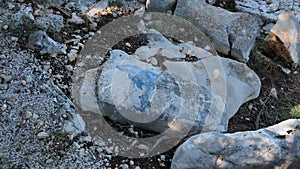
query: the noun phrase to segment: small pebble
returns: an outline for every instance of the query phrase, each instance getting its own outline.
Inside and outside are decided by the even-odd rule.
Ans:
[[[4,25],[2,28],[4,29],[2,30],[7,30],[8,29],[8,25]]]
[[[133,128],[128,128],[128,131],[132,134],[134,134],[134,132]]]
[[[34,119],[38,119],[39,117],[39,115],[38,115],[34,113],[33,112],[32,118]]]
[[[8,105],[7,104],[3,104],[1,108],[2,111],[5,111],[8,107]]]
[[[21,83],[23,86],[27,86],[25,85],[27,84],[25,80],[22,80]]]
[[[277,92],[276,88],[272,88],[270,92],[270,95],[275,98],[278,99]]]
[[[161,155],[160,158],[162,161],[165,161],[165,155]]]
[[[46,161],[46,165],[47,164],[51,163],[55,160],[51,159],[47,159]]]
[[[36,127],[39,128],[43,126],[44,124],[43,120],[42,122],[40,119],[37,123]]]
[[[68,117],[66,114],[62,114],[62,118],[67,119]]]
[[[45,132],[41,132],[37,134],[37,138],[40,139],[48,138],[49,136],[49,134]]]
[[[94,36],[96,34],[93,32],[89,32],[89,36]]]
[[[18,38],[16,37],[11,37],[11,40],[16,42],[17,40],[18,42]]]
[[[129,166],[127,164],[123,164],[122,167],[122,169],[129,169]]]
[[[30,111],[26,111],[25,115],[25,119],[30,119],[28,118],[32,117],[32,113]]]
[[[84,148],[80,148],[79,153],[81,155],[85,155],[85,149]]]

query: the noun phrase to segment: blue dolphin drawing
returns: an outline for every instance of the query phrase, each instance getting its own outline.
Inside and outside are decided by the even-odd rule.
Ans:
[[[137,66],[133,65],[117,65],[116,68],[122,71],[127,72],[128,76],[128,78],[134,82],[136,87],[141,90],[143,91],[143,93],[139,98],[141,106],[140,107],[134,106],[136,109],[143,112],[147,108],[151,107],[150,100],[154,94],[155,90],[155,78],[159,75],[155,73],[148,70],[145,70]]]

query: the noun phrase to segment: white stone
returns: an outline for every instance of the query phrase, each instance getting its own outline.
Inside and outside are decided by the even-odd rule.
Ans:
[[[300,57],[300,26],[299,22],[293,15],[293,13],[287,11],[283,11],[278,17],[278,19],[275,25],[271,30],[269,35],[265,38],[264,48],[265,52],[292,62],[293,63],[293,67],[297,67],[299,63]]]
[[[40,139],[44,139],[49,137],[49,134],[45,132],[41,132],[37,134],[37,138]]]
[[[120,50],[112,50],[110,57],[100,68],[101,74],[97,76],[97,69],[92,69],[86,72],[85,77],[76,98],[76,104],[84,111],[90,111],[97,114],[101,114],[121,123],[129,123],[135,126],[159,132],[169,128],[179,132],[183,132],[187,129],[185,125],[190,126],[196,124],[194,132],[198,132],[203,127],[203,131],[226,131],[229,119],[236,113],[242,104],[258,96],[260,89],[260,81],[257,75],[244,64],[236,61],[215,56],[203,49],[187,44],[183,43],[176,45],[173,44],[156,31],[152,30],[153,32],[148,34],[149,42],[148,46],[143,46],[137,49],[135,54],[131,56]],[[141,80],[143,80],[143,70],[151,75],[155,82],[156,89],[154,93],[149,106],[146,100],[140,100],[141,91],[134,82],[131,82],[130,78],[137,77],[141,73]],[[175,119],[184,124],[186,124],[181,126],[169,120],[173,118],[172,112],[181,111]],[[187,53],[196,57],[199,61],[191,62],[184,61]],[[157,57],[157,66],[147,62],[148,59]],[[152,97],[151,90],[149,88],[149,97]],[[180,86],[180,93],[178,90],[177,85]],[[163,111],[165,118],[161,117]],[[90,126],[92,131],[95,126]],[[178,102],[179,97],[182,103]],[[96,91],[98,94],[98,99],[96,96]],[[141,114],[145,115],[141,119]],[[123,67],[115,68],[123,65]],[[95,83],[95,79],[99,80]],[[97,90],[95,85],[97,82]]]
[[[255,40],[260,34],[260,26],[261,22],[259,17],[256,17],[246,13],[232,12],[226,10],[221,8],[216,7],[206,3],[205,0],[178,0],[176,8],[174,15],[182,17],[193,23],[196,27],[210,36],[217,50],[222,53],[226,55],[230,55],[236,59],[243,62],[248,62],[250,53],[254,45]]]
[[[180,146],[177,149],[173,158],[171,167],[172,169],[195,168],[296,168],[300,166],[300,147],[299,149],[300,141],[300,119],[290,119],[273,126],[267,128],[254,131],[248,131],[229,134],[223,134],[216,132],[210,132],[193,136]]]

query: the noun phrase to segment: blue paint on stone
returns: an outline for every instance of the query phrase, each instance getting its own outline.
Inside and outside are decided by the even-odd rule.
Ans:
[[[133,65],[117,65],[116,68],[127,73],[128,74],[128,78],[133,82],[138,89],[143,91],[143,94],[139,96],[138,97],[140,102],[140,106],[138,106],[134,105],[135,109],[136,109],[142,112],[145,111],[146,108],[150,108],[151,106],[150,100],[154,94],[155,90],[155,78],[158,77],[158,74],[150,71],[149,70],[145,70],[137,66]]]

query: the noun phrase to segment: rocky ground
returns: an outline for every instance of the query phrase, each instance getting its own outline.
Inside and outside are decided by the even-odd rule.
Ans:
[[[109,22],[122,16],[131,14],[139,9],[139,2],[134,1],[130,4],[120,3],[123,1],[114,1],[107,10],[95,14],[101,16],[91,21],[83,16],[79,19],[71,15],[81,16],[79,7],[73,4],[53,6],[46,8],[37,1],[25,0],[13,1],[1,0],[0,9],[0,91],[0,168],[124,168],[170,168],[172,160],[176,147],[162,154],[152,157],[133,159],[125,157],[111,155],[111,149],[102,145],[109,141],[91,137],[89,133],[82,132],[81,119],[76,116],[76,111],[72,102],[71,93],[72,76],[78,54],[88,39],[93,36],[98,29]],[[236,115],[230,118],[228,132],[255,130],[269,126],[291,118],[300,118],[300,108],[299,104],[300,96],[300,68],[291,69],[289,73],[285,72],[276,60],[262,54],[260,46],[264,38],[263,34],[258,39],[251,53],[249,62],[246,64],[260,76],[262,85],[259,97],[242,105]],[[51,26],[47,27],[49,37],[58,42],[66,44],[65,53],[52,56],[46,53],[42,55],[38,49],[31,46],[36,41],[31,41],[29,37],[33,30],[41,29],[37,26],[19,26],[15,23],[14,16],[23,4],[32,4],[34,18],[50,11],[63,17],[64,21],[60,31],[55,30],[58,26],[51,31]],[[137,48],[147,43],[142,40],[138,41],[136,37],[130,37],[113,46],[117,49],[122,49],[130,54]],[[125,126],[108,120],[113,127],[120,131],[131,134],[128,130],[132,126]],[[156,134],[139,128],[134,128],[138,135],[150,136]],[[232,4],[223,4],[218,1],[215,5],[235,11]]]

